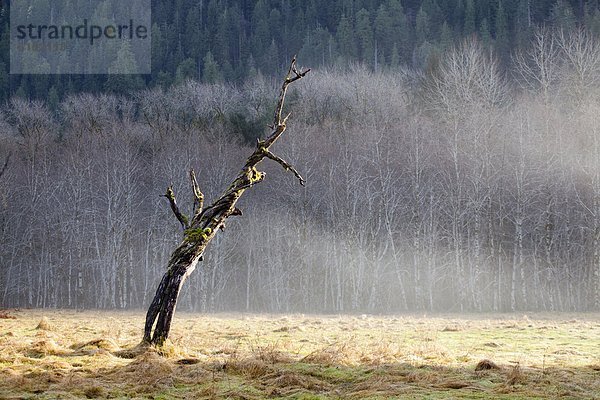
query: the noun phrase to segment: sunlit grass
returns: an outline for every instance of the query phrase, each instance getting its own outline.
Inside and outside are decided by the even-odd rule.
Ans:
[[[266,398],[322,399],[339,398],[545,398],[600,398],[600,314],[475,315],[467,316],[333,316],[201,315],[177,313],[171,339],[163,349],[147,352],[131,359],[114,356],[119,350],[132,348],[140,342],[144,312],[89,312],[28,310],[9,312],[17,319],[0,319],[0,398],[233,398],[255,399]],[[500,369],[475,371],[477,363],[485,359],[492,360]]]

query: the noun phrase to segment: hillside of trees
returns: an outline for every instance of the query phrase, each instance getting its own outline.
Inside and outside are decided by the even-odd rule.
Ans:
[[[400,312],[406,310],[461,311],[560,310],[600,310],[600,44],[593,31],[536,31],[528,48],[503,61],[491,56],[482,40],[470,39],[441,53],[436,69],[422,72],[399,68],[375,68],[367,62],[346,67],[321,66],[291,91],[288,106],[293,112],[285,138],[276,151],[294,164],[307,180],[305,188],[276,165],[264,164],[267,179],[247,193],[242,203],[243,214],[215,239],[181,295],[180,308],[194,310],[237,310],[283,312]],[[0,167],[10,152],[12,157],[0,181],[0,304],[5,307],[145,308],[182,233],[162,194],[171,183],[181,201],[191,197],[186,172],[193,166],[208,201],[215,198],[235,174],[272,114],[278,82],[258,73],[239,84],[187,81],[167,88],[160,86],[123,96],[108,94],[74,94],[55,104],[15,97],[2,107],[0,117]]]
[[[0,101],[4,101],[14,94],[24,98],[47,98],[50,108],[56,111],[59,101],[68,95],[83,92],[128,93],[133,90],[160,86],[165,88],[190,78],[207,83],[226,81],[241,83],[259,73],[268,76],[279,74],[292,54],[297,54],[308,65],[315,67],[347,66],[358,61],[375,72],[400,66],[423,69],[434,63],[444,51],[468,37],[477,36],[484,47],[494,49],[503,66],[510,64],[510,52],[528,47],[536,27],[542,26],[569,30],[579,25],[596,34],[600,33],[600,12],[598,0],[382,0],[310,0],[304,1],[280,0],[178,0],[174,1],[152,0],[152,74],[117,78],[105,75],[9,75],[8,1],[0,11]],[[52,6],[48,0],[36,0],[33,6],[46,9]]]

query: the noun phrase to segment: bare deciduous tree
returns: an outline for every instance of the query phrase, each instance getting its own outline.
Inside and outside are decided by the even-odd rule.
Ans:
[[[540,29],[535,32],[531,47],[525,52],[518,53],[514,57],[514,61],[516,68],[516,73],[520,78],[521,84],[526,90],[541,91],[546,102],[548,101],[550,90],[558,81],[560,74],[560,48],[553,33],[545,29]]]
[[[569,90],[574,95],[576,102],[582,102],[584,97],[594,93],[589,88],[597,88],[600,83],[600,44],[593,34],[583,29],[578,30],[566,33],[562,30],[558,35],[558,42],[567,63],[567,68],[562,71],[566,76],[565,82],[567,82]]]

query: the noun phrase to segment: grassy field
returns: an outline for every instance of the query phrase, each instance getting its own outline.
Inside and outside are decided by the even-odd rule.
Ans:
[[[280,398],[298,399],[393,398],[419,399],[466,398],[532,399],[537,398],[600,398],[600,314],[424,316],[197,315],[180,312],[176,314],[171,339],[160,351],[148,351],[133,358],[124,358],[128,351],[119,352],[136,346],[141,338],[144,312],[84,312],[45,310],[11,310],[0,315],[0,399],[100,398],[207,399],[219,398],[242,399]]]

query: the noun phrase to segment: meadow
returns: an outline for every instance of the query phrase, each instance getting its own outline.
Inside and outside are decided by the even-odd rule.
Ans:
[[[135,351],[141,338],[144,312],[40,310],[5,310],[0,313],[0,399],[138,398],[143,399],[256,399],[269,398],[302,399],[388,398],[411,399],[473,398],[524,399],[547,398],[600,399],[600,314],[527,314],[411,315],[383,316],[362,315],[342,316],[229,314],[195,314],[180,312],[176,314],[171,337],[163,348]]]

